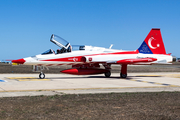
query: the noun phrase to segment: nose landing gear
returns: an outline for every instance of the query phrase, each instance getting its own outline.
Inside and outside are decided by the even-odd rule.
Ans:
[[[40,79],[44,79],[45,78],[45,74],[42,72],[40,72],[39,77]]]
[[[32,71],[35,72],[40,72],[39,77],[40,79],[44,79],[45,77],[45,75],[42,71],[46,69],[49,70],[48,67],[43,66],[39,66],[33,65],[32,67]]]

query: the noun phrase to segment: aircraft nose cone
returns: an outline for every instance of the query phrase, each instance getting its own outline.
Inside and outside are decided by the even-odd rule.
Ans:
[[[12,60],[12,63],[15,63],[22,64],[26,61],[23,59],[19,59],[17,60]]]

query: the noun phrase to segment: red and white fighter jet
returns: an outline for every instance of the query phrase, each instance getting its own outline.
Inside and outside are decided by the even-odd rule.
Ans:
[[[67,69],[60,72],[64,73],[78,75],[82,75],[99,74],[104,73],[106,77],[110,77],[111,73],[111,65],[113,64],[117,64],[121,65],[120,75],[123,79],[127,77],[127,65],[132,64],[144,64],[148,65],[155,64],[168,64],[172,62],[173,58],[170,54],[166,54],[165,48],[164,45],[161,34],[160,29],[152,29],[147,36],[141,45],[137,50],[132,51],[128,51],[111,49],[112,45],[109,49],[101,47],[96,47],[83,45],[81,46],[76,46],[70,45],[70,43],[58,36],[54,35],[52,35],[50,41],[54,43],[60,47],[62,49],[58,49],[56,53],[51,49],[41,54],[31,57],[24,58],[16,60],[12,60],[12,63],[37,66],[46,66],[44,67],[52,66],[71,65],[73,69]],[[43,79],[44,77],[45,79],[45,74],[41,71],[40,70],[39,78]],[[104,69],[100,68],[100,64],[104,66]]]

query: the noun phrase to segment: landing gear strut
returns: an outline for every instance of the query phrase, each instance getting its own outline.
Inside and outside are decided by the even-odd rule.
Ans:
[[[127,76],[127,64],[122,64],[121,66],[121,70],[120,77],[122,78],[126,78]]]
[[[44,79],[45,78],[45,74],[42,72],[40,72],[39,77],[40,79]]]

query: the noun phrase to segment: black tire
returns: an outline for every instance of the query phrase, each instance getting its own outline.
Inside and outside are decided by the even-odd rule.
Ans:
[[[120,73],[120,77],[122,78],[126,78],[127,76],[127,74],[124,74]]]
[[[110,77],[111,76],[111,72],[110,71],[105,73],[104,72],[105,77]]]
[[[39,75],[40,80],[41,79],[44,79],[45,77],[45,75],[42,71]]]

